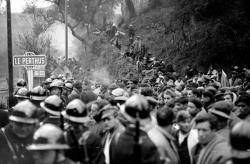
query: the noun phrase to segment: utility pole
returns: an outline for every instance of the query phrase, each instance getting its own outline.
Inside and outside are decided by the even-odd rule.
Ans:
[[[8,106],[11,107],[12,107],[13,103],[13,90],[14,92],[13,85],[13,70],[12,47],[12,35],[11,18],[11,4],[10,0],[6,0],[7,4],[7,30],[8,46],[8,70],[9,74],[8,81],[8,87],[9,95]]]
[[[68,29],[67,16],[67,12],[68,0],[65,0],[65,55],[66,67],[68,64]]]

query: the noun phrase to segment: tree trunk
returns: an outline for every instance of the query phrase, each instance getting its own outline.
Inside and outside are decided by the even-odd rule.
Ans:
[[[136,14],[136,13],[134,5],[132,0],[125,0],[126,9],[127,15],[129,19],[137,15]]]

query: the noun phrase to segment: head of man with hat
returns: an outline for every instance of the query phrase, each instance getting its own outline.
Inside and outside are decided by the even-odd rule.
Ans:
[[[0,138],[0,154],[1,158],[0,159],[0,163],[33,163],[32,155],[28,150],[27,152],[26,146],[30,144],[31,143],[33,134],[37,126],[36,126],[38,122],[37,115],[37,107],[30,102],[29,100],[26,100],[19,103],[14,106],[9,118],[10,123],[3,128],[1,129]]]
[[[123,116],[128,122],[131,126],[134,126],[137,120],[138,121],[140,122],[140,127],[143,129],[147,128],[151,122],[151,119],[150,114],[151,110],[149,108],[149,103],[147,99],[142,95],[134,95],[128,99],[125,103],[126,104],[121,105],[120,110]]]
[[[72,161],[66,158],[63,151],[70,148],[68,144],[67,144],[62,130],[58,127],[52,124],[44,124],[37,130],[36,131],[33,137],[33,141],[31,145],[27,147],[27,149],[33,152],[33,157],[35,161],[36,164],[55,164],[62,163],[67,164],[72,163]]]
[[[46,112],[46,117],[44,121],[42,122],[47,123],[51,123],[61,127],[63,123],[61,121],[61,112],[63,109],[63,102],[61,98],[56,95],[52,95],[45,99],[45,101],[40,104],[42,109]]]
[[[124,105],[122,105],[120,110],[122,114],[129,122],[124,132],[118,133],[119,135],[114,136],[115,142],[111,142],[110,147],[110,159],[111,163],[119,163],[123,164],[131,162],[134,163],[158,163],[160,158],[156,147],[153,143],[148,136],[146,126],[149,122],[146,120],[150,120],[150,112],[148,102],[144,96],[140,95],[134,95],[126,101]],[[137,154],[138,152],[133,149],[136,142],[135,138],[139,137],[140,144],[144,149],[140,153],[140,159],[137,159]],[[138,125],[139,122],[139,127]]]
[[[235,113],[240,119],[250,121],[250,95],[248,94],[244,95],[242,95],[237,99],[235,103],[236,109]]]
[[[15,133],[15,135],[21,138],[25,138],[33,134],[34,131],[38,122],[37,115],[37,107],[28,100],[26,100],[19,103],[15,106],[14,105],[13,110],[9,118],[10,122],[10,125],[13,133]]]
[[[250,163],[250,127],[250,123],[245,121],[240,121],[242,122],[237,123],[232,129],[230,133],[230,138],[232,161],[233,164],[246,164]]]
[[[107,105],[103,107],[100,112],[101,116],[101,120],[103,121],[105,130],[108,131],[112,132],[113,131],[119,126],[119,122],[117,118],[118,114],[118,110],[117,107],[109,105]]]
[[[214,115],[217,119],[217,133],[226,139],[230,138],[229,137],[229,129],[228,122],[230,118],[231,120],[231,112],[233,108],[233,104],[225,101],[218,101],[211,106],[213,107],[209,109],[209,112]]]
[[[39,86],[36,86],[38,87],[33,87],[35,88],[31,89],[30,94],[30,100],[38,107],[40,107],[40,103],[46,99],[46,91],[43,87]]]
[[[64,86],[64,82],[62,80],[58,80],[57,79],[53,80],[53,81],[50,85],[49,87],[50,95],[56,95],[60,97],[62,93]]]
[[[103,155],[102,151],[103,151],[101,144],[101,140],[98,135],[98,134],[93,133],[89,130],[87,126],[90,120],[88,116],[87,106],[79,99],[74,99],[66,106],[66,110],[62,112],[62,114],[64,118],[67,122],[66,134],[66,138],[69,144],[72,148],[66,152],[67,157],[68,157],[74,161],[80,162],[84,163],[87,157],[83,155],[83,154],[79,145],[84,147],[87,148],[89,154],[88,159],[89,157],[89,161],[96,161],[99,155],[99,157]]]
[[[16,93],[14,95],[15,99],[16,97],[17,103],[18,103],[24,100],[30,99],[29,98],[29,93],[27,88],[23,87],[23,88],[18,89]]]

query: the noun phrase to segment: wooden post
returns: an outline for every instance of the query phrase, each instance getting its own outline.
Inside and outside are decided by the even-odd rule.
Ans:
[[[67,12],[68,0],[65,0],[65,57],[66,67],[68,64],[68,29],[67,16]]]
[[[7,4],[7,30],[8,46],[8,70],[9,74],[8,81],[8,85],[9,97],[8,104],[9,108],[13,106],[14,105],[13,102],[14,102],[13,99],[13,91],[14,93],[13,84],[13,67],[12,50],[12,35],[11,18],[11,4],[10,0],[6,0]]]

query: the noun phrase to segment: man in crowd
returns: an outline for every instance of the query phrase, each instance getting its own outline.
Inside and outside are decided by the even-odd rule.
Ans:
[[[105,163],[108,164],[110,163],[110,154],[109,156],[110,145],[111,141],[116,134],[121,132],[125,130],[123,126],[121,124],[117,118],[118,114],[118,110],[116,107],[109,105],[107,105],[102,109],[101,114],[101,120],[103,121],[105,130],[106,130],[106,134],[104,138],[104,147]]]
[[[41,108],[46,112],[46,116],[43,121],[43,123],[50,123],[56,125],[62,129],[64,129],[63,125],[63,121],[61,117],[61,113],[63,109],[63,102],[61,98],[60,99],[57,95],[54,95],[47,97],[44,102],[41,103]]]
[[[68,102],[72,101],[74,99],[79,99],[82,91],[82,83],[79,81],[75,82],[73,85],[73,89],[71,93],[72,94],[69,94],[68,98]]]
[[[202,113],[197,117],[195,121],[196,123],[196,128],[198,131],[198,137],[199,143],[193,148],[192,153],[194,160],[195,164],[210,164],[223,163],[230,159],[230,151],[228,143],[225,138],[224,138],[220,136],[216,133],[217,126],[216,128],[217,123],[217,119],[212,115],[208,113]]]
[[[31,144],[32,141],[32,137],[38,122],[37,115],[37,110],[36,106],[32,104],[29,100],[26,100],[19,103],[15,106],[14,105],[12,113],[9,118],[10,122],[9,124],[0,130],[0,164],[33,164],[33,160],[32,155],[26,148],[27,145]]]
[[[87,114],[87,108],[85,104],[79,99],[74,99],[66,106],[66,110],[62,112],[63,117],[64,117],[67,122],[66,133],[65,131],[66,139],[67,141],[71,148],[71,149],[67,150],[66,152],[66,156],[72,160],[76,162],[86,163],[93,164],[103,164],[104,162],[104,157],[103,150],[101,144],[101,138],[96,134],[91,133],[86,125],[90,120],[90,119]]]
[[[128,120],[128,124],[124,132],[116,134],[111,142],[110,149],[110,163],[115,164],[119,163],[120,164],[139,164],[137,163],[146,164],[157,164],[161,163],[157,149],[153,143],[148,136],[145,130],[145,125],[150,119],[150,111],[148,108],[148,103],[145,97],[140,95],[134,95],[126,101],[124,105],[121,108],[121,112],[126,119]]]
[[[178,151],[180,158],[180,163],[183,164],[191,164],[193,161],[191,154],[191,151],[193,148],[198,142],[198,136],[197,129],[192,128],[192,118],[189,112],[185,110],[181,111],[180,110],[177,114],[176,121],[179,128],[179,129],[177,132],[178,147]]]
[[[248,94],[244,95],[241,95],[237,100],[235,103],[236,109],[235,114],[241,119],[246,121],[250,121],[250,95],[246,95]]]
[[[249,153],[250,147],[250,123],[248,122],[242,122],[244,121],[237,123],[232,129],[230,135],[230,143],[232,148],[231,149],[232,158],[231,160],[232,164],[245,164],[249,164],[250,162],[250,151]],[[231,164],[231,163],[228,162],[228,164]]]
[[[230,116],[233,105],[229,103],[225,101],[219,101],[215,103],[211,109],[209,109],[209,112],[215,116],[217,120],[217,133],[221,136],[225,138],[227,141],[229,138],[229,129],[228,120],[232,118]]]
[[[63,134],[63,131],[58,127],[52,124],[44,124],[36,131],[34,135],[32,144],[26,148],[31,151],[32,151],[34,160],[35,160],[35,164],[74,164],[74,162],[64,156],[64,150],[65,150],[69,149],[69,145],[67,144]]]
[[[149,131],[148,134],[150,138],[157,147],[160,154],[160,157],[162,161],[170,164],[178,164],[180,161],[176,144],[175,145],[176,141],[174,137],[171,133],[173,121],[174,119],[174,115],[173,111],[170,108],[164,107],[163,108],[158,111],[157,110],[157,115],[156,115],[158,126],[157,126]]]
[[[61,97],[63,90],[64,85],[63,81],[55,79],[50,85],[49,87],[50,95],[56,95],[60,97]]]

